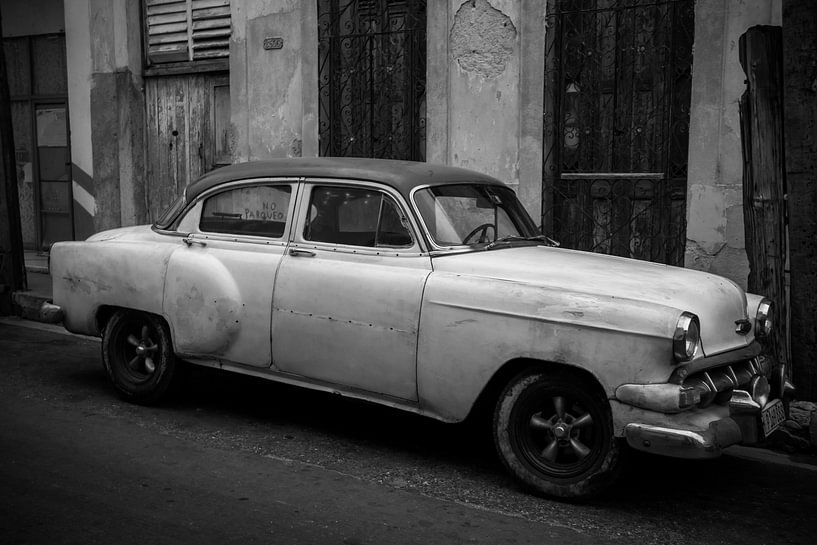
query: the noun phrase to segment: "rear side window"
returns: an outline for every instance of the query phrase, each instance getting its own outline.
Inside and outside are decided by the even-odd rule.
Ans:
[[[256,186],[238,188],[223,192],[208,198],[204,202],[199,228],[203,232],[283,238],[287,220],[292,189],[290,185],[260,185]]]
[[[413,241],[408,225],[408,221],[392,198],[379,191],[365,188],[350,188],[331,186],[317,186],[312,189],[308,215],[303,235],[304,240],[356,246],[405,248],[413,245]]]

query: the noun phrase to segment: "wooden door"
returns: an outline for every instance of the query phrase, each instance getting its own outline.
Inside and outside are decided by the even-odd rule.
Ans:
[[[686,181],[694,14],[694,0],[549,0],[545,89],[545,145],[543,201],[543,224],[546,232],[566,247],[680,265],[683,261],[685,242]]]
[[[231,162],[229,133],[230,119],[229,75],[222,73],[199,73],[146,78],[147,128],[146,132],[147,150],[147,170],[146,197],[150,221],[154,221],[188,184],[212,169]]]

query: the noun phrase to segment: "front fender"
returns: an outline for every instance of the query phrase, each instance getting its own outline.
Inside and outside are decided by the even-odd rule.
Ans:
[[[430,276],[425,290],[421,315],[417,373],[419,395],[423,409],[445,420],[458,421],[465,418],[484,387],[505,362],[522,358],[580,366],[594,377],[611,399],[618,385],[627,382],[642,383],[665,382],[673,371],[672,336],[680,311],[675,308],[616,297],[598,296],[552,289],[517,282],[435,272]]]

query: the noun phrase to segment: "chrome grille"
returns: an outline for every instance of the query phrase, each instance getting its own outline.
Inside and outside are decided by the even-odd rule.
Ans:
[[[684,380],[683,387],[698,390],[701,395],[700,407],[706,407],[714,402],[720,404],[728,403],[734,389],[748,389],[752,378],[757,375],[768,377],[771,372],[771,360],[762,355],[755,358],[705,370],[689,376]]]

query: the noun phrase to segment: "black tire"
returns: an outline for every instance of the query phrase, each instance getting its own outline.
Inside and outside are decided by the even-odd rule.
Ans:
[[[612,419],[609,403],[599,390],[573,374],[533,369],[519,374],[506,386],[497,403],[493,423],[494,440],[499,456],[509,471],[531,490],[546,495],[566,499],[585,499],[598,494],[614,481],[621,468],[620,443],[614,436]]]
[[[167,393],[177,374],[177,362],[173,352],[170,333],[163,319],[149,313],[127,310],[118,310],[107,323],[102,338],[102,356],[105,369],[111,381],[122,397],[132,402],[146,405],[156,403]]]

